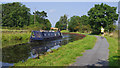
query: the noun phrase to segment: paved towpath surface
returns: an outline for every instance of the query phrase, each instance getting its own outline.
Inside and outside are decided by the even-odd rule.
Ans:
[[[100,36],[96,36],[97,38],[96,44],[95,44],[94,48],[90,50],[86,50],[85,53],[82,54],[84,55],[77,58],[75,63],[69,66],[108,66],[108,61],[107,61],[109,54],[109,48],[108,50],[109,45],[106,39],[106,38],[101,39],[101,37]]]

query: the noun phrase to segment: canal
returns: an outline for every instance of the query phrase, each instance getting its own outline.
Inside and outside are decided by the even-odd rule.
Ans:
[[[83,37],[82,35],[70,34],[63,34],[63,38],[55,40],[50,41],[36,42],[29,42],[25,44],[21,44],[8,47],[2,48],[2,63],[1,61],[3,67],[4,66],[13,66],[15,62],[16,63],[20,61],[24,62],[28,59],[31,58],[35,58],[39,55],[43,55],[47,52],[51,51],[53,49],[57,49],[62,46],[63,46],[68,43],[71,42],[75,41],[76,40],[82,39]]]

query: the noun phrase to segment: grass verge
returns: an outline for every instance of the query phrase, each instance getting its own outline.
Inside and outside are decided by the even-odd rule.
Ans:
[[[94,46],[96,42],[96,37],[92,36],[86,36],[86,37],[80,40],[79,40],[72,42],[71,42],[66,45],[61,46],[61,47],[56,50],[54,50],[51,52],[49,52],[45,55],[39,56],[40,59],[29,59],[25,62],[21,62],[21,61],[15,64],[14,66],[66,66],[74,62],[75,62],[76,57],[81,56],[82,56],[82,52],[86,51],[84,50],[92,49]]]
[[[66,30],[62,30],[61,32],[65,32],[69,33],[70,32]]]
[[[91,33],[87,33],[75,32],[70,32],[66,30],[63,30],[60,32],[65,33],[74,33],[83,34],[86,35]]]
[[[2,48],[5,47],[14,45],[22,43],[25,43],[29,41],[30,35],[31,33],[30,32],[24,33],[16,33],[12,32],[14,33],[2,33]]]
[[[118,53],[118,39],[111,37],[107,36],[104,38],[106,38],[109,44],[109,60],[108,58],[109,62],[109,66],[113,67],[114,68],[113,66],[120,66],[119,64],[120,62],[119,61],[120,55]]]

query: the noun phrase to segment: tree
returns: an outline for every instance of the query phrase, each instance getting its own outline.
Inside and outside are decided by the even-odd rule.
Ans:
[[[85,15],[84,15],[80,17],[80,21],[82,24],[83,25],[88,25],[89,23],[89,17]]]
[[[68,27],[69,31],[74,31],[72,32],[77,31],[81,31],[82,23],[80,23],[80,17],[78,16],[73,16],[72,18],[71,16],[69,23],[68,22]]]
[[[61,27],[61,23],[58,21],[55,26],[55,27],[60,29]]]
[[[45,28],[46,30],[50,30],[51,24],[49,20],[47,18],[45,21]]]
[[[87,33],[91,31],[91,26],[89,24],[89,17],[85,15],[84,15],[80,17],[80,23],[82,23],[81,32],[83,33],[87,32]]]
[[[74,16],[69,19],[69,24],[68,25],[69,31],[73,32],[77,31],[82,32],[82,33],[87,32],[87,33],[91,31],[91,26],[89,24],[89,20],[88,16],[84,15],[80,17],[78,16]]]
[[[67,28],[67,21],[68,23],[67,19],[67,15],[63,15],[65,16],[61,16],[59,20],[56,24],[55,27],[61,29],[62,30],[66,30]]]
[[[39,12],[40,11],[36,11],[32,13],[35,14],[36,22],[37,20],[40,24],[41,23],[45,22],[45,18],[47,17],[47,13],[45,11]]]
[[[91,27],[88,23],[87,25],[82,25],[82,33],[90,33],[91,29]]]
[[[36,21],[37,22],[33,24],[37,24],[38,26],[38,24],[42,25],[41,28],[41,29],[48,30],[50,29],[51,25],[50,21],[47,19],[46,20],[47,14],[45,11],[39,12],[40,11],[36,11],[32,13],[35,14]],[[32,17],[33,17],[33,16],[32,15]],[[40,27],[40,26],[39,25],[39,27]]]
[[[16,2],[12,2],[14,3],[10,3],[2,4],[2,26],[13,27],[24,27],[22,26],[27,25],[27,27],[30,23],[29,24],[30,18],[30,9],[26,7],[27,6],[20,4],[22,3]]]
[[[101,3],[99,6],[99,4],[95,4],[95,6],[88,11],[89,19],[90,19],[90,23],[93,33],[95,33],[99,34],[101,30],[101,26],[105,29],[106,33],[107,31],[111,31],[115,28],[113,26],[114,20],[115,22],[118,18],[118,14],[116,12],[117,7],[112,7],[106,4]]]
[[[34,24],[34,15],[30,15],[30,24]]]

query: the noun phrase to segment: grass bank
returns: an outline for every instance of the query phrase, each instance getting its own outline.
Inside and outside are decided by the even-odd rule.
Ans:
[[[70,32],[66,30],[63,30],[60,32],[65,33],[73,33],[82,34],[86,35],[91,33],[87,33],[75,32]]]
[[[105,37],[107,40],[109,44],[109,60],[108,58],[109,62],[109,66],[111,66],[111,68],[114,68],[114,66],[119,66],[120,67],[119,63],[120,65],[120,50],[119,49],[120,45],[118,45],[118,30],[116,30],[111,33],[105,33]],[[87,33],[74,32],[71,33],[76,33],[85,34]],[[64,29],[63,33],[66,32],[70,32],[65,30]],[[100,36],[102,35],[97,35]],[[120,42],[120,41],[119,40],[119,42]]]
[[[40,59],[29,59],[25,62],[21,62],[21,61],[15,64],[15,66],[66,66],[74,62],[75,62],[76,57],[78,56],[82,56],[82,52],[84,52],[86,50],[90,49],[94,47],[96,41],[96,37],[92,36],[86,36],[86,37],[80,40],[79,40],[72,42],[68,43],[67,45],[63,45],[59,48],[56,50],[52,50],[51,52],[47,52],[47,54],[45,55],[39,56]]]
[[[120,54],[118,54],[118,39],[112,37],[106,36],[106,38],[109,44],[109,60],[108,58],[109,62],[109,66],[116,66],[120,66],[119,64],[120,64],[119,60],[120,62]],[[119,50],[119,52],[120,52],[120,51]],[[114,68],[115,67],[113,67],[113,68]]]
[[[5,47],[14,45],[23,43],[27,43],[29,41],[30,35],[32,33],[28,32],[24,32],[26,33],[22,32],[24,33],[18,32],[13,32],[7,33],[9,32],[5,33],[3,31],[2,36],[2,48]]]
[[[65,30],[60,31],[63,33],[65,33],[63,32],[69,33],[69,31]]]

